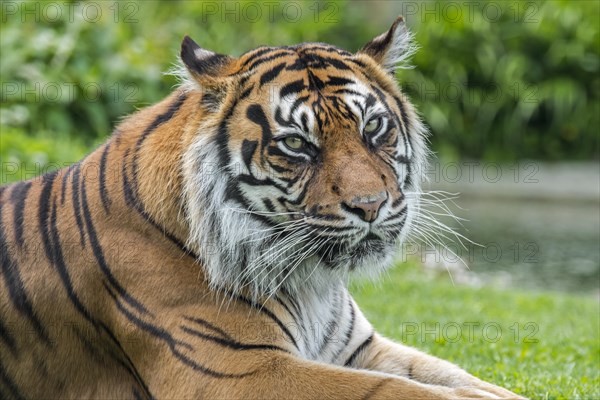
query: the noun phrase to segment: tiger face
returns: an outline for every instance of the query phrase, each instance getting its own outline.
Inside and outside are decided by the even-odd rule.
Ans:
[[[235,59],[202,49],[187,37],[183,42],[181,57],[190,77],[187,90],[201,90],[209,117],[197,129],[193,143],[184,158],[186,213],[191,228],[190,243],[201,255],[214,285],[248,289],[256,295],[273,294],[279,287],[297,291],[303,285],[325,285],[352,272],[372,275],[389,265],[409,227],[417,206],[420,179],[416,174],[422,170],[425,157],[424,129],[412,106],[399,90],[393,76],[397,64],[411,52],[410,37],[400,18],[388,32],[376,38],[355,54],[321,43],[309,43],[288,47],[260,47]]]

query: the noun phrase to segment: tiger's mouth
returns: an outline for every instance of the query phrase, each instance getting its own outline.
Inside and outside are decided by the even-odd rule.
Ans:
[[[319,253],[322,261],[328,266],[333,268],[343,266],[349,264],[351,269],[369,259],[386,258],[394,249],[395,239],[387,239],[370,232],[356,243],[335,243],[330,246],[325,246]]]
[[[398,245],[401,234],[407,223],[407,206],[399,211],[389,216],[377,224],[361,228],[355,226],[346,228],[355,232],[346,234],[343,240],[338,236],[333,236],[328,239],[325,245],[319,247],[316,253],[321,262],[330,268],[347,268],[351,269],[366,268],[379,264],[387,260],[399,250]]]

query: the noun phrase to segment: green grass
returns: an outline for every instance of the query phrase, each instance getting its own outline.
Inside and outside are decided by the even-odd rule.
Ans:
[[[600,346],[599,342],[600,306],[597,297],[548,292],[542,293],[453,286],[448,277],[426,278],[424,272],[414,265],[403,264],[394,268],[381,282],[354,285],[352,292],[367,317],[379,332],[386,336],[455,363],[480,378],[508,388],[527,397],[546,399],[600,398]]]

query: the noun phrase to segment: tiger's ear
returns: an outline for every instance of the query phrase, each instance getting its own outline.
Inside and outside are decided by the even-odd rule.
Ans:
[[[417,47],[412,43],[413,36],[406,26],[403,17],[399,16],[388,31],[378,36],[365,45],[358,53],[367,54],[388,71],[393,74],[397,68],[401,67],[415,51]]]
[[[180,55],[181,59],[189,73],[195,78],[201,81],[206,80],[210,81],[214,78],[216,78],[223,74],[229,65],[230,66],[234,59],[226,55],[216,53],[202,48],[188,36],[186,35],[182,42]]]

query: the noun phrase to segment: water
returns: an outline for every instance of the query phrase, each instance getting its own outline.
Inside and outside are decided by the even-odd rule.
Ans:
[[[596,204],[590,203],[514,200],[504,199],[500,201],[478,198],[474,199],[462,198],[456,201],[464,210],[454,208],[456,215],[467,219],[462,226],[447,220],[457,231],[483,246],[481,247],[467,243],[466,250],[455,245],[451,247],[466,263],[473,272],[484,280],[517,287],[568,291],[585,293],[596,292],[600,289],[600,210]]]
[[[446,202],[454,214],[465,219],[462,226],[448,218],[442,220],[461,234],[482,245],[481,247],[465,242],[466,249],[448,241],[444,240],[459,257],[460,261],[448,251],[441,250],[441,255],[426,258],[426,265],[462,272],[458,266],[464,262],[474,274],[465,273],[467,283],[499,285],[526,288],[600,294],[600,165],[596,163],[568,163],[550,164],[534,162],[526,162],[513,165],[493,165],[494,177],[490,177],[490,165],[480,163],[468,173],[461,163],[452,166],[454,171],[464,172],[456,179],[442,172],[450,169],[443,165],[436,165],[430,178],[433,189],[462,193],[455,201],[458,207]]]

